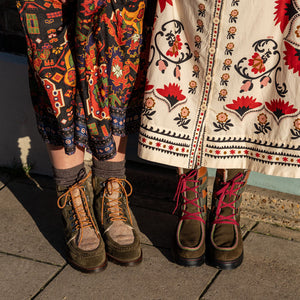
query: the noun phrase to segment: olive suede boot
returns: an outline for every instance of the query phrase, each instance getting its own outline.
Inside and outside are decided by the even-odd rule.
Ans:
[[[58,197],[57,204],[61,210],[67,247],[67,259],[71,266],[83,272],[90,273],[102,271],[107,267],[107,261],[104,243],[98,229],[93,212],[92,199],[89,194],[86,183],[86,181],[90,174],[86,176],[86,177],[67,189],[61,186],[57,186],[57,193]]]
[[[132,266],[138,264],[142,261],[142,252],[139,237],[133,227],[131,214],[128,199],[132,192],[132,187],[128,181],[124,178],[112,178],[106,179],[95,176],[93,177],[94,199],[94,207],[96,218],[106,246],[106,251],[108,258],[113,262],[125,266]],[[126,183],[130,186],[130,191],[128,194],[125,188]]]
[[[212,207],[209,221],[209,225],[207,247],[207,260],[208,264],[220,269],[228,270],[236,268],[242,263],[243,257],[243,241],[239,221],[240,223],[240,206],[242,199],[242,194],[245,188],[250,171],[239,169],[226,169],[228,170],[218,169],[216,175],[212,199]]]
[[[177,204],[174,213],[179,206],[180,210],[179,215],[180,216],[176,232],[175,244],[173,250],[175,261],[179,264],[185,266],[199,266],[203,264],[205,260],[205,231],[206,215],[207,211],[206,207],[207,199],[207,169],[203,167],[202,168],[193,170],[183,169],[178,169],[179,175],[179,179],[176,196]]]

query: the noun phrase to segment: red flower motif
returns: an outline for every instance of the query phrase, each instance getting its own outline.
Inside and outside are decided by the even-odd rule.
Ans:
[[[283,117],[283,116],[292,114],[298,111],[293,105],[290,105],[288,101],[286,103],[284,100],[280,99],[275,99],[277,100],[271,100],[270,102],[266,102],[266,106],[269,111],[275,116],[278,121]]]
[[[148,78],[146,81],[145,90],[146,91],[152,90],[154,86],[155,85],[150,85],[149,82]]]
[[[288,68],[293,70],[293,73],[297,73],[298,72],[299,77],[300,75],[300,50],[299,50],[295,48],[291,45],[289,43],[285,42],[286,51],[284,51],[285,57],[284,56],[285,63],[288,67]]]
[[[273,157],[270,155],[269,154],[267,158],[270,160],[272,160]]]
[[[144,138],[142,138],[142,143],[145,143],[146,141],[146,139]]]
[[[300,159],[297,159],[297,161],[300,165]]]
[[[265,72],[265,66],[263,60],[259,54],[257,53],[255,53],[252,57],[252,59],[249,59],[249,61],[248,65],[253,67],[251,71],[257,74],[258,72],[261,73]]]
[[[216,150],[215,152],[218,156],[221,152],[220,150]]]
[[[247,156],[249,153],[249,151],[248,150],[244,150],[244,152]]]
[[[169,148],[169,150],[173,150],[174,148],[175,147],[171,145],[167,148]]]
[[[160,147],[161,145],[160,141],[159,143],[158,141],[156,144],[157,147]]]
[[[279,24],[280,22],[280,28],[282,33],[283,33],[288,23],[289,23],[290,15],[288,12],[289,5],[290,7],[292,3],[292,0],[276,0],[276,2],[277,6],[275,7],[276,11],[274,14],[276,15],[274,19],[276,21],[275,25]]]
[[[160,95],[164,97],[164,100],[166,100],[171,109],[172,108],[176,105],[176,104],[185,99],[186,99],[186,96],[183,95],[179,85],[174,83],[169,83],[169,85],[164,85],[164,88],[162,89],[158,89],[156,90]]]
[[[288,158],[287,157],[283,157],[283,161],[286,162],[288,161]]]
[[[163,12],[164,8],[165,10],[166,4],[166,3],[171,4],[169,5],[173,6],[173,4],[172,0],[159,0],[159,3],[161,12]]]
[[[260,154],[258,153],[256,153],[256,157],[260,157]]]
[[[257,100],[252,97],[247,96],[247,97],[241,96],[243,97],[238,97],[237,100],[233,100],[233,103],[231,104],[227,104],[226,107],[231,110],[234,110],[239,116],[243,118],[243,117],[248,111],[256,108],[262,105],[262,103],[261,102],[257,102],[255,101]]]
[[[166,53],[166,55],[173,57],[172,56],[174,55],[176,58],[178,55],[178,50],[181,50],[182,48],[182,43],[179,35],[178,34],[175,38],[175,40],[173,44]]]
[[[232,155],[235,154],[235,150],[230,150],[230,152]]]

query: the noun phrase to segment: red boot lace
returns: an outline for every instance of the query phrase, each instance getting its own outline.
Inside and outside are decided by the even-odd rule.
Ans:
[[[216,211],[216,216],[214,222],[213,220],[213,224],[228,224],[239,225],[237,221],[234,218],[237,213],[238,208],[237,210],[234,205],[238,199],[238,197],[237,193],[244,183],[243,181],[238,182],[238,180],[244,175],[241,173],[237,175],[232,179],[227,182],[223,183],[224,184],[222,188],[218,191],[216,192],[216,196],[220,196],[218,204]],[[227,216],[219,215],[221,214],[221,210],[227,207],[231,208],[233,212],[231,215]],[[227,203],[223,201],[224,199],[228,194],[230,200],[231,196],[235,196],[235,200],[228,203]]]
[[[176,201],[176,206],[173,212],[173,214],[175,213],[179,205],[180,199],[180,195],[182,194],[183,201],[182,206],[186,205],[191,204],[197,207],[200,211],[193,213],[191,213],[186,210],[182,210],[183,215],[181,216],[180,220],[192,219],[195,220],[205,223],[203,219],[200,215],[202,207],[197,204],[197,202],[199,194],[197,190],[200,185],[198,184],[197,186],[198,180],[191,179],[197,176],[197,174],[198,170],[194,170],[186,174],[184,174],[180,175],[180,176],[176,192],[174,197],[174,201]],[[192,199],[188,199],[184,196],[184,192],[187,192],[190,191],[194,192],[197,196],[196,198]],[[187,181],[195,183],[193,187],[188,187],[187,185]]]

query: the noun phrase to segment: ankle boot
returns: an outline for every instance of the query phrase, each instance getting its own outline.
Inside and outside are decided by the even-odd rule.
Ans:
[[[179,181],[175,197],[177,201],[176,207],[173,214],[179,206],[180,210],[179,214],[180,218],[177,226],[175,244],[173,249],[175,260],[178,264],[186,266],[199,266],[203,264],[205,256],[205,232],[206,212],[207,190],[207,168],[194,169],[196,170],[179,169]]]
[[[212,202],[212,207],[209,222],[207,249],[207,263],[219,269],[233,269],[237,267],[242,263],[243,257],[243,241],[239,221],[240,223],[240,205],[242,200],[242,196],[250,171],[239,169],[233,169],[227,170],[219,169],[217,172],[214,186]]]
[[[108,258],[113,262],[125,266],[132,266],[138,264],[142,261],[142,252],[140,244],[140,239],[137,233],[133,227],[128,198],[132,192],[132,187],[126,179],[116,178],[111,178],[107,179],[95,176],[94,176],[93,181],[94,195],[95,199],[94,204],[96,218],[106,246],[106,251]],[[125,184],[128,184],[130,188],[130,192],[128,194],[125,188]]]
[[[71,266],[83,272],[90,273],[102,271],[107,267],[107,261],[104,243],[98,229],[93,212],[92,202],[92,198],[89,194],[87,187],[86,182],[90,174],[69,188],[61,186],[57,186],[57,193],[58,197],[57,204],[61,210],[67,247],[67,259]]]

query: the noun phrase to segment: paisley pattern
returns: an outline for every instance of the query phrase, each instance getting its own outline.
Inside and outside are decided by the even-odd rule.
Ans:
[[[30,69],[30,81],[33,105],[36,113],[38,128],[44,140],[49,143],[64,146],[67,154],[73,154],[76,144],[89,149],[99,160],[108,159],[114,156],[116,150],[112,135],[124,135],[133,127],[137,128],[139,113],[137,98],[132,98],[140,62],[140,53],[142,45],[143,23],[145,8],[145,1],[139,0],[130,1],[126,0],[89,0],[67,1],[67,5],[62,5],[59,0],[19,0],[17,5],[26,36]]]

